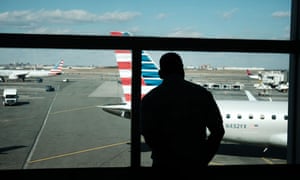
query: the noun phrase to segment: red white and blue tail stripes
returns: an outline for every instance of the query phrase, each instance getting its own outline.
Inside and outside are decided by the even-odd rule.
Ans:
[[[56,75],[60,75],[62,73],[62,69],[64,62],[64,60],[62,59],[50,70],[50,74]]]
[[[131,89],[132,73],[131,68],[132,70],[132,54],[130,50],[115,50],[115,52],[117,63],[119,70],[122,86],[123,88],[124,96],[126,103],[130,103],[131,101]],[[142,51],[142,57],[141,82],[142,86],[141,91],[141,95],[142,97],[152,89],[160,84],[162,81],[159,76],[158,72],[159,70],[157,65],[152,59],[149,54],[145,53],[147,52]],[[113,36],[130,36],[130,34],[126,32],[111,32],[112,37]]]

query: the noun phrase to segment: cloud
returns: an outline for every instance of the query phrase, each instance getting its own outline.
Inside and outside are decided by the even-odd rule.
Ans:
[[[72,33],[71,30],[67,29],[55,29],[44,27],[37,27],[39,28],[35,28],[28,31],[27,33],[40,34],[66,34],[70,33],[70,34]]]
[[[96,21],[128,21],[140,15],[140,13],[138,12],[129,12],[131,11],[124,12],[120,12],[114,11],[116,12],[109,12],[102,15],[96,17]]]
[[[176,29],[172,32],[167,35],[169,37],[196,37],[194,38],[204,37],[202,36],[204,35],[199,32],[191,30],[193,29],[187,28],[178,28]]]
[[[279,18],[290,17],[290,12],[288,11],[277,11],[272,13],[272,17]]]
[[[21,26],[28,25],[46,23],[58,23],[62,24],[67,23],[84,23],[101,22],[105,22],[109,21],[116,22],[128,21],[140,15],[140,12],[133,12],[129,11],[121,12],[117,11],[113,12],[107,12],[100,15],[91,13],[87,11],[78,9],[68,10],[62,10],[58,9],[54,10],[48,10],[42,9],[37,11],[28,10],[18,11],[9,11],[0,13],[0,24],[9,25],[23,25]]]
[[[167,16],[167,14],[163,13],[159,13],[156,17],[156,19],[165,19]]]
[[[235,9],[232,9],[223,13],[222,16],[224,19],[229,19],[237,12],[238,12],[239,9],[237,8],[233,8]]]

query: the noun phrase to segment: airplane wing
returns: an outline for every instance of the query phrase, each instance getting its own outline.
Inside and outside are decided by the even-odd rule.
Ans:
[[[127,118],[129,119],[131,115],[131,105],[129,103],[126,103],[122,104],[106,105],[102,105],[96,106],[101,108],[105,111],[112,114],[122,117]]]
[[[8,75],[8,79],[14,79],[12,80],[18,79],[22,79],[24,82],[24,80],[26,76],[29,72],[27,71],[19,71],[21,72],[15,71],[10,71],[12,72]]]
[[[20,77],[22,77],[29,73],[30,72],[15,72],[15,70],[12,74],[15,76]]]
[[[122,104],[118,104],[106,105],[102,105],[96,106],[104,109],[113,109],[117,110],[130,111],[131,107],[130,104],[124,103]]]

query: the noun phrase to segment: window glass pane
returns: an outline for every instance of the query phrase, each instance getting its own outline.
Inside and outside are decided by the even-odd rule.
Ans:
[[[10,112],[5,108],[0,109],[6,118],[1,120],[2,137],[7,137],[7,132],[23,136],[20,140],[27,137],[17,129],[13,129],[10,123],[15,122],[22,126],[34,126],[32,130],[25,131],[29,138],[24,142],[17,141],[16,138],[3,140],[3,149],[18,153],[16,157],[22,157],[11,164],[4,164],[3,169],[14,168],[87,167],[110,167],[129,166],[130,121],[122,121],[120,117],[110,115],[112,114],[130,118],[130,112],[126,111],[112,110],[108,113],[93,107],[97,105],[121,103],[123,99],[130,99],[130,89],[121,87],[122,82],[130,84],[131,80],[119,78],[121,74],[128,76],[128,70],[117,72],[113,51],[63,50],[16,49],[0,49],[0,61],[4,69],[10,64],[11,68],[48,69],[61,59],[64,59],[64,72],[61,76],[39,79],[24,79],[25,83],[17,79],[17,74],[9,75],[13,80],[6,82],[0,88],[1,94],[6,87],[21,87],[18,106],[9,107]],[[3,0],[0,7],[0,33],[66,34],[107,35],[116,30],[127,31],[138,36],[218,38],[265,39],[275,39],[286,40],[290,38],[290,0],[279,0],[271,3],[267,0],[243,2],[238,0],[181,1],[151,1],[147,2],[131,1],[110,1],[106,2],[91,0],[70,2],[35,0],[25,3],[13,0]],[[248,100],[245,90],[249,91],[259,101],[266,103],[279,101],[283,102],[287,101],[288,54],[222,53],[200,53],[180,52],[184,60],[187,80],[191,81],[204,86],[213,93],[217,100]],[[268,123],[270,115],[259,111],[257,115],[251,112],[255,115],[251,125],[236,123],[225,124],[229,132],[240,130],[236,135],[241,135],[244,129],[251,128],[255,130],[265,127],[259,123]],[[144,54],[142,68],[150,71],[142,71],[142,75],[145,79],[145,83],[154,86],[162,82],[157,78],[158,73]],[[150,149],[142,142],[142,166],[152,165],[149,156]],[[244,146],[235,145],[225,143],[217,157],[233,152],[235,147],[243,148]],[[217,165],[248,163],[248,161],[224,162],[220,159],[211,163]],[[157,63],[163,52],[157,51],[150,51],[152,58]],[[280,159],[279,163],[286,162],[279,153],[269,158]],[[36,153],[40,147],[46,147],[54,152],[44,152]],[[64,128],[59,121],[60,117],[64,120],[70,120]],[[54,86],[54,92],[46,92],[46,85]],[[27,112],[26,116],[15,114],[15,108],[21,108],[20,114]],[[39,143],[43,137],[50,137],[49,142]],[[271,74],[276,71],[285,76],[282,82],[279,75]],[[82,119],[92,121],[88,124],[80,125]],[[280,123],[283,116],[278,114],[276,122]],[[116,156],[108,156],[100,153],[106,151]],[[50,124],[55,122],[53,131],[48,130]],[[262,121],[254,123],[256,117],[263,117]],[[247,68],[253,75],[244,76]],[[28,158],[24,166],[18,162],[24,162],[25,154]],[[244,117],[250,115],[248,111],[240,114]],[[79,140],[85,142],[80,144],[85,146],[76,145]],[[250,77],[262,77],[259,81]],[[89,154],[83,159],[77,156]],[[253,148],[254,152],[259,153],[258,148]],[[40,103],[46,103],[45,110]],[[236,110],[227,114],[237,114]],[[0,156],[0,158],[10,158],[10,156]],[[98,98],[99,88],[102,94]],[[110,151],[110,147],[119,149]],[[38,143],[33,142],[37,136]],[[228,155],[236,157],[237,153]],[[37,134],[42,127],[41,135]],[[66,138],[66,142],[58,142]],[[29,123],[33,120],[39,122]],[[251,141],[258,139],[252,137]],[[36,109],[31,109],[33,104]],[[230,120],[235,120],[233,115]],[[100,144],[95,143],[98,139]],[[31,119],[26,121],[20,119]],[[67,97],[67,101],[62,100]]]
[[[130,167],[130,122],[106,112],[98,106],[110,104],[120,104],[123,93],[119,81],[119,75],[113,51],[71,50],[43,49],[0,49],[1,58],[0,75],[4,81],[0,81],[0,90],[1,96],[5,88],[16,88],[19,96],[17,104],[1,106],[0,111],[0,141],[1,147],[0,162],[0,169],[16,169],[65,168],[102,167]],[[50,71],[59,60],[63,60],[62,73],[59,75],[48,77],[42,75],[31,76],[38,72],[42,73]],[[23,78],[11,78],[24,74]],[[7,76],[3,72],[8,72]],[[55,72],[59,71],[58,67]],[[54,88],[46,88],[50,86]]]
[[[63,2],[56,0],[52,1],[38,0],[27,1],[7,0],[2,0],[0,10],[0,23],[1,27],[0,32],[13,33],[59,34],[80,34],[109,35],[109,32],[117,30],[129,31],[138,36],[190,37],[221,38],[271,39],[289,39],[290,23],[290,0],[278,0],[270,2],[269,0],[242,1],[238,0],[204,0],[174,1],[170,0],[162,1],[145,1],[141,2],[136,0],[124,1],[110,0],[112,1],[101,1],[93,0],[79,1],[79,0]]]
[[[222,114],[225,130],[225,135],[219,150],[217,154],[210,165],[255,164],[286,164],[286,149],[287,129],[287,122],[284,118],[287,113],[288,107],[288,92],[279,90],[279,85],[284,84],[288,87],[289,68],[288,66],[289,56],[285,54],[268,54],[246,53],[211,53],[178,51],[183,60],[185,69],[185,79],[194,83],[202,85],[213,94]],[[142,166],[151,166],[151,151],[142,138],[142,147],[141,151],[142,161]],[[154,61],[158,64],[161,56],[166,51],[148,51]],[[266,152],[262,153],[265,147],[265,143],[271,145]],[[213,84],[221,84],[220,88],[214,88]],[[274,77],[272,82],[268,81],[269,76]],[[240,89],[235,88],[236,83],[240,85]],[[273,120],[274,111],[276,114],[276,121]],[[265,90],[263,97],[260,93]],[[262,159],[267,157],[268,161]],[[201,119],[200,113],[198,118]]]
[[[43,69],[47,70],[61,59],[64,59],[63,73],[57,77],[43,78],[42,83],[34,78],[25,78],[25,83],[20,80],[8,80],[4,77],[5,82],[1,82],[1,90],[8,87],[18,88],[19,98],[18,106],[8,106],[1,109],[1,129],[2,137],[8,137],[1,140],[2,148],[13,148],[6,156],[1,156],[2,162],[8,161],[11,163],[4,163],[2,169],[38,168],[87,167],[121,167],[130,165],[130,121],[124,120],[129,116],[127,112],[118,111],[104,111],[97,105],[120,104],[127,88],[122,88],[120,76],[122,73],[116,67],[116,60],[113,51],[66,50],[16,49],[1,49],[1,71],[7,68],[18,69]],[[265,126],[261,123],[270,122],[271,118],[269,110],[279,112],[288,107],[276,109],[272,106],[278,102],[287,102],[288,93],[284,91],[278,91],[276,87],[268,89],[269,95],[259,96],[260,89],[255,85],[263,80],[253,79],[245,72],[249,68],[254,75],[261,74],[263,78],[278,70],[288,78],[288,55],[280,54],[217,53],[187,52],[180,52],[184,61],[186,79],[198,84],[209,84],[218,83],[227,85],[225,89],[206,88],[211,91],[218,102],[225,101],[237,101],[237,104],[232,104],[227,106],[221,105],[219,109],[227,108],[223,115],[240,113],[246,117],[251,113],[257,118],[266,117],[263,121],[254,118],[247,125],[247,118],[241,122],[233,115],[228,124],[225,117],[224,122],[227,134],[234,135],[230,138],[248,138],[239,136],[250,130],[253,136],[246,140],[253,143],[250,147],[256,153],[255,157],[248,151],[249,145],[244,143],[238,144],[225,141],[220,150],[211,164],[215,165],[244,164],[253,163],[262,164],[261,159],[256,156],[265,157],[266,154],[259,154],[262,148],[256,140],[266,140],[261,132],[279,132],[283,130],[277,128],[286,127],[287,121],[280,119],[271,122],[273,126]],[[276,151],[275,155],[270,152],[270,159],[273,163],[285,163],[285,153],[284,148],[275,148],[270,151]],[[142,166],[151,166],[150,149],[142,140],[141,154],[142,158]],[[159,57],[165,52],[157,51],[149,51],[147,59],[152,59],[154,63],[159,64]],[[253,105],[260,111],[252,112],[253,106],[246,95],[246,89],[257,99],[257,103],[265,106]],[[239,148],[245,149],[243,156],[248,156],[257,160],[249,162],[238,154],[234,153]],[[243,85],[240,90],[226,88],[237,83]],[[45,91],[46,85],[51,85],[55,88],[54,92]],[[144,76],[149,81],[156,77]],[[229,162],[223,155],[231,157]],[[285,117],[279,113],[277,117]],[[152,87],[158,84],[150,83]],[[236,59],[235,63],[230,59]],[[9,160],[15,158],[14,162]],[[65,82],[66,78],[70,82]],[[284,125],[278,124],[284,122]]]

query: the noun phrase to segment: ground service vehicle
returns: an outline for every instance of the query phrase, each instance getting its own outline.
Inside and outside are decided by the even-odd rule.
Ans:
[[[55,91],[55,88],[54,87],[50,85],[46,85],[45,90],[48,91]]]
[[[13,88],[7,88],[9,89],[4,89],[2,98],[2,102],[4,106],[7,105],[13,105],[17,103],[18,102],[18,98],[17,89]]]

